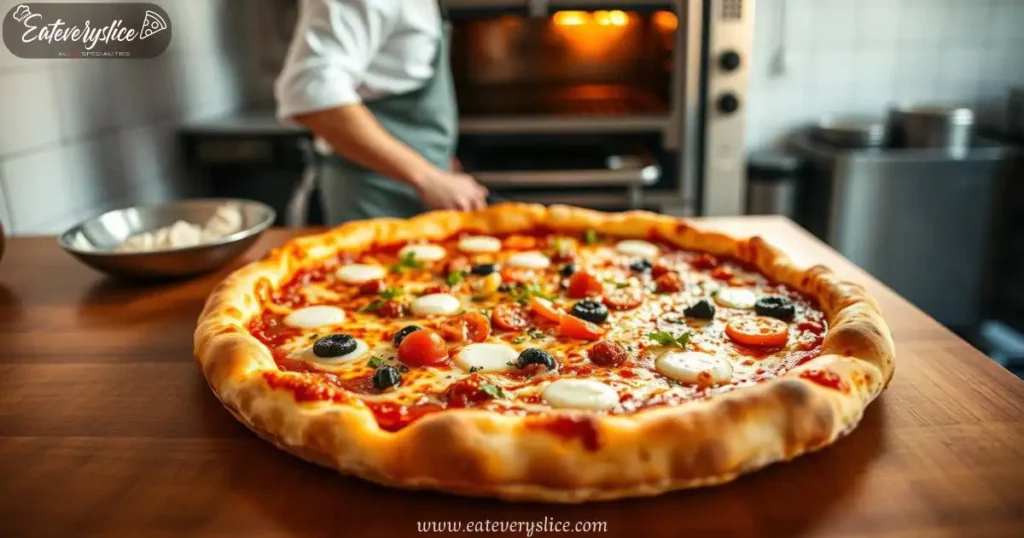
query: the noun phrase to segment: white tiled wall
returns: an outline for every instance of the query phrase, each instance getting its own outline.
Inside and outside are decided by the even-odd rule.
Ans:
[[[999,125],[1003,116],[1007,90],[1011,85],[1024,86],[1024,0],[758,0],[748,115],[747,147],[753,149],[775,145],[788,133],[826,113],[858,113],[884,115],[887,105],[895,102],[934,101],[963,103],[976,109],[980,124]],[[781,49],[783,70],[773,69]]]
[[[0,44],[0,218],[14,234],[56,233],[86,217],[114,207],[165,200],[196,191],[191,181],[184,175],[175,133],[178,122],[223,114],[241,106],[243,97],[233,59],[242,40],[232,13],[238,0],[153,0],[168,12],[174,34],[169,50],[153,60],[24,60],[14,57]],[[0,15],[5,15],[17,0],[0,0]]]

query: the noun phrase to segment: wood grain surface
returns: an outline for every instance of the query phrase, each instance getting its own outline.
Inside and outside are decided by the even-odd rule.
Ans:
[[[192,280],[144,286],[119,283],[88,269],[60,251],[54,238],[12,238],[0,267],[0,537],[41,537],[236,536],[250,538],[297,536],[402,536],[418,534],[418,525],[428,521],[513,523],[518,522],[599,522],[607,527],[598,536],[1024,536],[1024,384],[947,330],[788,221],[771,217],[707,220],[716,228],[742,235],[761,234],[803,263],[822,263],[867,286],[881,304],[897,343],[897,370],[890,388],[869,408],[860,427],[833,446],[786,464],[779,464],[720,487],[687,491],[651,498],[573,506],[519,504],[382,488],[308,464],[275,449],[238,424],[209,392],[191,354],[193,327],[207,293],[229,270]],[[251,260],[300,231],[271,230],[246,256]],[[527,536],[525,527],[510,535]]]

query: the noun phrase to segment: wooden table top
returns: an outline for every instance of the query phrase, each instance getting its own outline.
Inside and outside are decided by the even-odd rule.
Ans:
[[[227,271],[179,283],[137,287],[105,278],[61,252],[53,238],[13,238],[0,265],[0,537],[240,535],[249,538],[296,536],[400,536],[417,534],[417,523],[427,521],[558,522],[607,522],[603,536],[857,536],[1024,536],[1024,383],[790,222],[773,217],[707,220],[712,226],[740,235],[762,234],[801,263],[825,263],[848,278],[865,284],[881,304],[897,343],[897,369],[892,385],[867,411],[861,426],[831,447],[786,464],[778,464],[723,486],[680,492],[652,498],[571,506],[524,504],[386,489],[303,462],[258,439],[222,408],[207,387],[191,355],[194,324],[209,290]],[[298,231],[271,230],[245,257],[253,260]]]

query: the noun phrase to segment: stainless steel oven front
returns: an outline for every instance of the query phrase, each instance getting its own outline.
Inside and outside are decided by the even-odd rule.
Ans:
[[[753,29],[754,0],[443,0],[454,27],[451,60],[460,114],[459,156],[465,168],[500,197],[548,203],[568,203],[605,209],[647,208],[672,214],[741,214],[745,177],[743,150],[745,108]]]

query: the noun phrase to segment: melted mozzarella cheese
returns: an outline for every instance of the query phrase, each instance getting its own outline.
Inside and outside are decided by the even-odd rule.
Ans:
[[[728,381],[732,378],[733,368],[729,361],[719,356],[697,351],[668,351],[659,356],[655,361],[655,366],[658,371],[667,377],[683,383],[696,383],[710,385],[720,384]]]
[[[489,236],[468,236],[460,239],[458,243],[458,249],[463,252],[470,253],[488,253],[499,252],[502,247],[501,241],[497,238]]]
[[[617,392],[609,386],[598,381],[587,379],[574,379],[570,378],[554,381],[543,390],[543,399],[551,406],[557,408],[564,408],[598,410],[610,409],[616,406],[619,400]]]
[[[452,295],[445,293],[436,293],[422,296],[413,301],[410,307],[413,314],[419,316],[442,315],[449,315],[458,311],[461,306],[459,299]]]
[[[518,356],[516,350],[506,345],[493,343],[475,343],[464,346],[455,357],[454,362],[457,366],[467,371],[493,372],[512,368]]]
[[[731,308],[744,309],[749,309],[753,308],[757,300],[756,296],[751,290],[742,288],[721,288],[715,296],[715,301],[720,305]]]
[[[357,284],[380,279],[386,277],[386,271],[382,266],[365,264],[351,264],[340,267],[335,273],[336,277],[346,283]]]
[[[313,351],[313,347],[309,346],[301,351],[292,355],[292,358],[326,364],[334,364],[347,363],[359,360],[367,355],[370,348],[366,342],[360,339],[355,339],[356,345],[354,350],[343,355],[331,357],[321,357],[316,355]]]
[[[445,257],[447,252],[444,247],[434,244],[414,244],[403,247],[399,252],[399,256],[405,257],[411,254],[414,260],[430,262],[437,261]]]
[[[311,329],[331,325],[337,325],[343,323],[345,319],[345,313],[342,309],[331,306],[321,305],[302,308],[291,312],[284,319],[285,324],[298,328]]]
[[[505,263],[510,266],[534,269],[543,269],[550,266],[550,259],[542,253],[535,251],[528,251],[524,252],[519,252],[512,255],[507,259]]]
[[[655,245],[647,241],[631,239],[619,241],[616,245],[616,249],[619,253],[631,256],[645,258],[653,258],[659,256],[660,249]]]

